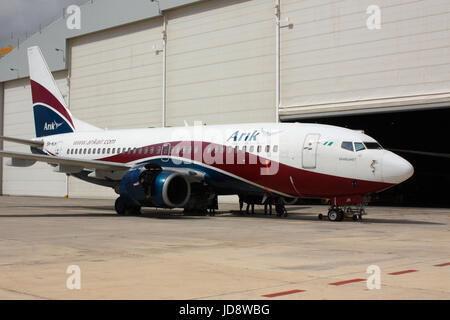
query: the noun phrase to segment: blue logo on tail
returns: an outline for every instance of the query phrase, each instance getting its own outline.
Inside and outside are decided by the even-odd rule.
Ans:
[[[37,104],[33,106],[35,125],[36,137],[46,136],[73,132],[72,128],[68,122],[58,114],[50,108],[43,105]]]

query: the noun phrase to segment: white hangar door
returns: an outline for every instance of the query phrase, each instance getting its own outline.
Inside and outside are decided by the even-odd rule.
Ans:
[[[237,1],[206,1],[168,11],[167,38],[167,124],[171,126],[182,126],[185,119],[192,125],[194,120],[200,120],[207,124],[234,123],[275,121],[275,39],[274,0],[259,0]]]
[[[71,64],[70,93],[70,108],[73,115],[81,120],[102,128],[114,129],[121,128],[160,127],[162,122],[162,53],[155,51],[162,48],[162,20],[158,17],[72,39],[70,41]],[[111,189],[87,183],[71,177],[69,185],[69,195],[73,197],[116,197],[115,192]]]
[[[52,167],[47,164],[38,162],[30,167],[20,168],[5,166],[6,158],[3,162],[3,193],[7,195],[28,195],[51,196],[64,196],[66,192],[66,175],[59,173],[52,172]],[[30,86],[29,79],[21,79],[4,83],[4,135],[21,138],[28,139],[35,137],[34,121],[32,106],[31,90]],[[68,90],[67,85],[67,72],[58,72],[54,74],[57,85],[66,100]],[[4,150],[24,152],[30,153],[31,152],[28,146],[8,142],[4,142]]]
[[[398,1],[382,0],[374,2],[366,1],[281,1],[281,10],[282,20],[287,17],[293,25],[292,29],[285,28],[281,30],[281,99],[280,116],[315,114],[370,109],[381,110],[385,107],[405,107],[430,103],[450,102],[450,26],[449,0],[421,1]],[[370,4],[376,4],[381,10],[381,20],[380,29],[369,30],[366,23],[370,15],[365,12]]]

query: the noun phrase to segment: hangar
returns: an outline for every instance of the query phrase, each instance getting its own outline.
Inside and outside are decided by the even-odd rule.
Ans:
[[[67,20],[74,17],[67,13],[39,32],[31,36],[0,60],[0,111],[1,135],[28,138],[33,136],[31,100],[26,53],[26,47],[39,45],[74,116],[103,128],[120,128],[177,126],[199,120],[209,124],[279,121],[319,122],[364,129],[388,148],[431,153],[436,155],[407,153],[401,154],[417,168],[414,179],[387,193],[384,202],[450,206],[450,201],[441,187],[450,182],[446,145],[446,123],[450,108],[450,5],[447,0],[414,1],[321,0],[312,2],[303,0],[187,0],[153,1],[149,0],[91,0],[80,6],[80,28],[71,28]],[[55,173],[46,164],[37,164],[25,170],[1,164],[1,193],[9,195],[32,195],[86,197],[114,197],[113,191]],[[3,149],[26,152],[26,147],[5,142]],[[372,15],[378,15],[378,23],[370,26]]]

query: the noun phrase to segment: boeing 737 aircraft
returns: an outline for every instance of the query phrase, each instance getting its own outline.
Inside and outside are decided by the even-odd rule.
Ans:
[[[67,174],[85,181],[114,189],[119,195],[115,203],[117,214],[139,214],[141,206],[150,207],[183,208],[187,212],[203,212],[217,207],[217,195],[237,195],[253,203],[265,203],[269,200],[276,205],[276,212],[281,213],[285,211],[283,199],[302,198],[331,198],[331,207],[328,212],[328,219],[334,221],[343,220],[345,207],[363,203],[368,195],[387,189],[408,179],[414,173],[411,164],[399,156],[381,147],[374,139],[360,131],[327,125],[292,123],[259,123],[136,129],[104,130],[88,124],[73,117],[66,104],[38,47],[29,47],[28,54],[36,137],[30,140],[2,136],[3,140],[29,145],[32,153],[0,151],[0,156],[9,158],[8,165],[22,167],[32,166],[36,161],[49,163],[55,171]]]

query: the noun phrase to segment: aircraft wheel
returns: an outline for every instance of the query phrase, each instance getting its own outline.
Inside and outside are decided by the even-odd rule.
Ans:
[[[358,219],[358,214],[357,216],[356,214],[352,216],[353,221],[357,221]]]
[[[337,221],[343,221],[344,219],[344,214],[343,210],[339,210],[338,212],[338,216]]]
[[[333,209],[328,212],[328,220],[331,221],[338,221],[339,214],[338,213],[336,210]]]
[[[115,209],[117,213],[117,214],[121,215],[125,215],[126,211],[126,204],[123,198],[122,197],[118,197],[115,202]]]

